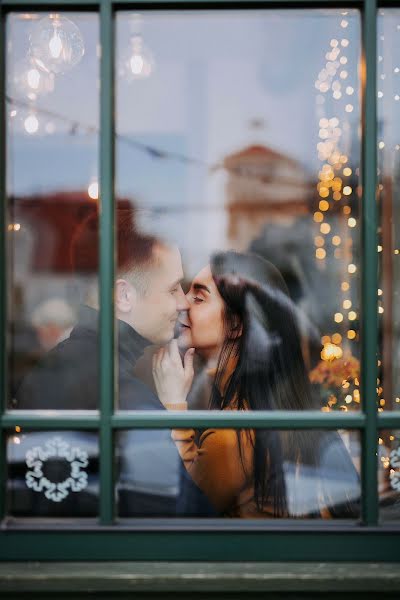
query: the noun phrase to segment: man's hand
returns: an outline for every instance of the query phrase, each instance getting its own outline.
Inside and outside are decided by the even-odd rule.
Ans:
[[[177,340],[173,339],[170,343],[154,354],[152,366],[154,380],[159,398],[163,405],[181,404],[185,402],[191,386],[194,374],[193,365],[194,347],[187,350],[184,356],[183,361],[179,353]]]

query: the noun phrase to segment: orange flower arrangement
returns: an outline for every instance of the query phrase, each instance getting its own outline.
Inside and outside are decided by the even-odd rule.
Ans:
[[[359,389],[360,361],[350,353],[346,353],[338,358],[326,358],[321,360],[309,375],[311,384],[320,384],[325,392],[322,394],[325,398],[329,407],[346,408],[346,404],[350,404],[354,401],[358,404],[360,401]],[[341,401],[345,401],[345,405],[338,406]]]
[[[346,381],[350,382],[359,378],[360,368],[360,361],[350,354],[344,356],[341,358],[337,358],[330,361],[321,360],[315,368],[310,373],[310,381],[313,383],[318,383],[324,385],[324,387],[337,387],[342,386],[343,382]]]

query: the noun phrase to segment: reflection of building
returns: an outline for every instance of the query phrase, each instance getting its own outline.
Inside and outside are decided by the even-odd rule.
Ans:
[[[73,273],[70,252],[72,239],[79,224],[97,209],[97,201],[90,199],[86,191],[76,192],[56,192],[52,194],[12,198],[10,204],[8,234],[8,254],[10,281],[8,303],[9,331],[9,373],[11,398],[14,398],[15,392],[21,380],[37,361],[43,353],[62,339],[74,324],[75,310],[84,298],[88,277],[97,271],[96,260],[96,247],[92,255],[86,257],[87,272]],[[132,205],[126,200],[117,200],[118,206],[128,207]]]
[[[51,194],[12,198],[10,214],[8,254],[10,263],[10,272],[13,278],[13,287],[17,286],[21,289],[23,310],[20,318],[30,319],[32,312],[37,306],[51,298],[62,298],[73,307],[82,300],[79,291],[90,273],[96,273],[96,249],[94,248],[93,256],[86,256],[87,270],[81,273],[73,273],[70,253],[72,240],[79,224],[97,208],[97,201],[89,198],[86,190],[72,192],[56,192]],[[132,206],[128,200],[118,199],[118,206]],[[9,310],[14,311],[12,304]]]
[[[70,249],[72,239],[77,226],[97,208],[97,201],[89,198],[86,191],[81,192],[58,192],[53,194],[15,198],[13,202],[13,220],[20,225],[20,234],[28,234],[31,239],[29,256],[30,260],[29,271],[36,272],[58,274],[71,272]],[[125,207],[131,206],[128,200],[117,200],[118,206]]]
[[[315,267],[314,251],[312,246],[314,224],[312,218],[312,208],[315,201],[315,186],[302,166],[291,158],[262,145],[251,145],[236,153],[227,156],[222,164],[228,173],[226,207],[228,214],[228,237],[231,246],[240,251],[249,250],[258,254],[275,264],[282,274],[285,280],[292,298],[299,308],[299,326],[303,335],[303,354],[309,367],[319,358],[320,346],[319,332],[315,325],[324,320],[324,310],[315,305],[316,289],[320,287],[319,277]]]
[[[253,239],[258,236],[265,224],[275,219],[293,218],[302,215],[309,214],[311,200],[314,194],[313,186],[302,166],[296,161],[267,147],[260,145],[253,145],[228,156],[223,160],[223,165],[228,174],[227,188],[228,238],[237,249],[246,249]]]

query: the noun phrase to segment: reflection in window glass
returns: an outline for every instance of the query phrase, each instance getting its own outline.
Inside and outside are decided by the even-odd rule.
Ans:
[[[355,11],[272,11],[117,14],[117,98],[117,263],[116,308],[118,340],[120,408],[163,408],[156,394],[152,373],[152,348],[171,341],[179,314],[181,349],[196,347],[195,408],[216,407],[209,385],[219,390],[218,381],[232,371],[238,339],[250,364],[262,364],[273,393],[263,393],[269,408],[320,408],[325,411],[357,409],[360,403],[358,340],[358,266],[359,240],[357,191],[359,170],[359,14]],[[7,85],[9,94],[8,247],[10,282],[9,313],[10,406],[21,408],[97,408],[98,229],[97,140],[98,89],[97,24],[94,14],[12,14],[8,19]],[[263,291],[263,299],[242,289],[239,311],[223,312],[227,318],[212,321],[206,300],[192,284],[196,275],[211,276],[224,309],[229,303],[221,288],[227,284],[210,256],[231,249],[238,253],[241,279]],[[287,400],[300,377],[304,389],[309,378],[313,387],[292,402]],[[255,409],[267,406],[253,403],[244,384],[240,401]],[[243,318],[251,314],[247,335]],[[255,267],[248,253],[260,257]],[[175,398],[187,400],[181,389]]]
[[[378,22],[378,149],[379,183],[378,206],[380,213],[380,224],[378,242],[378,252],[380,268],[380,279],[378,291],[378,301],[379,331],[381,347],[378,363],[378,394],[379,410],[400,410],[400,374],[399,370],[400,346],[399,342],[400,312],[399,306],[400,258],[400,211],[399,194],[400,128],[399,121],[400,99],[400,45],[399,34],[400,10],[380,10]]]
[[[120,517],[188,517],[275,518],[358,518],[360,507],[359,457],[360,453],[359,437],[356,432],[288,431],[281,432],[257,430],[209,429],[198,431],[189,428],[175,430],[125,431],[118,434],[116,452],[118,463],[117,487],[118,513]]]
[[[330,412],[360,409],[359,375],[359,204],[360,119],[359,82],[360,26],[358,11],[327,10],[166,13],[117,13],[116,100],[116,191],[119,202],[131,205],[135,231],[141,234],[133,291],[139,291],[130,305],[126,300],[129,287],[116,286],[116,318],[130,324],[140,336],[135,343],[149,346],[140,361],[134,358],[137,377],[153,392],[140,401],[134,389],[120,387],[120,408],[162,408],[153,394],[155,389],[152,372],[152,345],[163,345],[172,338],[174,320],[178,319],[181,351],[195,346],[195,382],[189,398],[191,408],[220,408],[208,387],[233,370],[236,350],[232,341],[235,336],[250,364],[260,363],[275,394],[264,393],[264,403],[249,408],[315,408]],[[235,251],[242,266],[232,265],[230,284],[240,289],[239,297],[227,299],[226,283],[212,257],[215,252]],[[291,403],[276,389],[292,378],[311,379],[311,390]],[[286,318],[295,320],[296,334],[283,331]],[[214,297],[192,283],[213,285]],[[250,338],[242,320],[252,314]],[[122,276],[124,248],[119,247],[119,269]],[[212,312],[226,309],[224,323]],[[267,261],[254,265],[249,253]],[[186,304],[180,287],[172,284],[181,282],[186,295]],[[265,296],[256,297],[255,288],[261,288]],[[180,256],[170,248],[175,244],[180,248]],[[242,386],[242,403],[249,396]],[[281,350],[284,356],[279,364],[275,362]]]
[[[380,516],[383,521],[399,520],[400,516],[400,430],[385,430],[380,432],[379,442],[378,465],[378,477],[380,508]]]
[[[80,316],[80,303],[85,302],[98,268],[92,254],[74,253],[73,242],[81,222],[97,209],[98,188],[97,183],[99,86],[98,43],[98,18],[95,14],[11,13],[7,19],[7,127],[8,169],[7,175],[8,261],[8,320],[9,407],[27,409],[93,409],[97,407],[96,343],[88,344],[81,331],[75,332],[75,346],[62,347]],[[84,356],[87,370],[84,378],[80,377]],[[90,245],[97,248],[97,239],[93,234]],[[92,319],[94,332],[97,324],[97,314]]]
[[[20,427],[16,427],[14,432],[10,433],[7,440],[8,477],[7,484],[7,514],[11,517],[96,517],[98,513],[99,481],[98,464],[98,437],[95,433],[83,431],[46,431],[30,432],[22,431]]]

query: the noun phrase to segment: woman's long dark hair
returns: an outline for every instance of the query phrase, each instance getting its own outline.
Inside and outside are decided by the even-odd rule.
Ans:
[[[254,254],[241,254],[231,251],[213,254],[210,262],[213,278],[225,305],[224,316],[225,340],[219,358],[210,403],[210,409],[222,409],[233,406],[239,410],[305,410],[313,408],[309,383],[301,348],[301,340],[295,316],[296,307],[291,300],[282,276],[272,264]],[[255,498],[259,511],[266,507],[272,508],[273,516],[286,516],[288,512],[283,465],[284,460],[295,464],[315,465],[317,460],[319,432],[300,431],[280,432],[256,429],[253,433]],[[233,370],[229,365],[233,360],[235,365]],[[231,371],[228,381],[225,375]],[[240,430],[237,437],[240,443]]]

